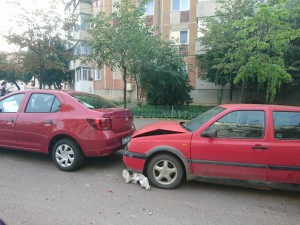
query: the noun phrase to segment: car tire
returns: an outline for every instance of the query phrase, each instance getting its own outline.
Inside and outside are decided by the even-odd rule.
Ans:
[[[164,189],[173,189],[177,187],[182,182],[184,174],[183,168],[181,164],[177,158],[171,155],[167,154],[160,154],[155,156],[149,161],[149,162],[147,166],[147,173],[150,183],[156,187]]]
[[[55,164],[60,170],[70,172],[68,171],[73,171],[77,169],[82,165],[84,158],[84,156],[78,144],[74,141],[70,139],[62,139],[55,143],[53,147],[52,152],[52,158]]]

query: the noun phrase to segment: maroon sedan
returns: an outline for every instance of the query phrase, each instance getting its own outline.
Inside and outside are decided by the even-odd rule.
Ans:
[[[119,108],[109,101],[97,95],[79,92],[66,92],[51,90],[29,90],[25,91],[20,91],[7,95],[0,99],[0,147],[14,149],[52,154],[53,161],[60,170],[67,171],[72,171],[77,169],[82,163],[85,157],[98,157],[108,155],[122,148],[126,145],[135,129],[133,123],[133,115],[130,110]]]
[[[185,179],[189,180],[193,179],[202,181],[259,187],[282,188],[300,191],[300,107],[268,105],[261,105],[234,104],[230,105],[220,105],[200,115],[196,118],[187,122],[166,121],[153,124],[144,127],[134,133],[125,153],[123,159],[129,170],[142,172],[147,175],[151,183],[157,187],[168,189],[175,188]]]

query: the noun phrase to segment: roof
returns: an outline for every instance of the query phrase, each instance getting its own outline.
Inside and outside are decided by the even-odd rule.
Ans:
[[[263,104],[222,104],[221,107],[228,108],[244,108],[248,109],[255,108],[268,108],[274,110],[278,110],[282,111],[289,110],[300,110],[300,107],[298,106],[279,105]]]

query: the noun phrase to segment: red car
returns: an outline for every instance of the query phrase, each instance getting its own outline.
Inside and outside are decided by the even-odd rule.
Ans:
[[[133,113],[129,110],[119,108],[109,101],[97,95],[79,92],[66,92],[51,90],[28,90],[13,93],[5,96],[0,99],[0,147],[14,149],[46,153],[52,154],[53,161],[59,169],[66,171],[72,171],[77,169],[82,164],[84,157],[96,157],[108,155],[124,147],[130,139],[131,134],[135,131],[133,123]]]
[[[282,188],[300,191],[300,107],[267,105],[229,104],[215,107],[188,122],[180,122],[170,121],[154,123],[144,127],[134,133],[125,153],[124,152],[123,160],[130,171],[138,171],[145,174],[153,185],[160,188],[169,189],[175,188],[184,180],[195,180],[243,186]]]

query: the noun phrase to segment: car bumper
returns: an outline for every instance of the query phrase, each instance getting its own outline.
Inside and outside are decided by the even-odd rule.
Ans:
[[[130,171],[134,171],[143,172],[144,167],[147,157],[145,154],[136,153],[126,150],[123,155],[123,161],[127,167],[128,170]]]
[[[127,143],[122,143],[122,139],[127,138],[132,135],[135,129],[133,128],[130,130],[122,133],[116,134],[110,131],[105,132],[105,134],[101,136],[98,136],[97,133],[93,136],[98,137],[93,139],[85,140],[85,143],[81,145],[84,153],[86,157],[100,157],[112,154],[113,153],[118,150],[123,149],[125,148]]]

